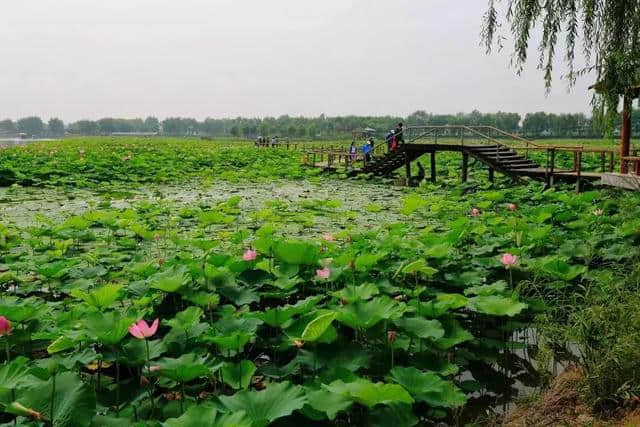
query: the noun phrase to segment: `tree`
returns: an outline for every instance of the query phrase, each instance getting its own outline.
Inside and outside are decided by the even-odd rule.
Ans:
[[[624,98],[625,111],[630,105],[631,93],[640,80],[640,0],[506,0],[504,7],[500,5],[503,0],[489,0],[489,5],[484,17],[482,38],[488,53],[497,43],[499,47],[504,39],[498,32],[500,28],[509,28],[514,41],[515,65],[518,73],[522,72],[526,60],[534,26],[541,22],[542,35],[539,47],[539,66],[544,72],[544,79],[547,89],[551,88],[553,65],[556,49],[563,34],[566,52],[564,58],[568,67],[567,78],[571,87],[579,76],[594,71],[598,82],[603,82],[593,100],[595,117],[599,119],[606,118],[610,128],[616,117],[620,96]],[[586,62],[584,68],[575,70],[575,54],[580,38]],[[503,19],[508,25],[502,27]]]
[[[35,116],[19,119],[17,123],[18,130],[20,133],[24,133],[30,136],[42,136],[44,132],[44,123],[40,118]]]
[[[55,137],[59,137],[64,136],[65,130],[64,124],[63,121],[57,118],[51,118],[48,122],[48,128],[50,135],[54,136]]]
[[[2,134],[13,135],[17,133],[17,128],[15,124],[12,120],[8,119],[7,119],[0,121],[0,134]]]
[[[94,135],[98,134],[98,125],[95,121],[85,120],[81,120],[76,123],[77,131],[82,135]]]
[[[156,117],[150,116],[145,119],[144,124],[144,128],[146,132],[159,132],[160,127],[160,123],[158,119]]]

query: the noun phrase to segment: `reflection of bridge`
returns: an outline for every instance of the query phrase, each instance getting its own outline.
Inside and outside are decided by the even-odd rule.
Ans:
[[[469,156],[488,167],[489,177],[492,181],[495,171],[514,178],[527,177],[543,181],[550,186],[556,181],[574,182],[579,191],[584,181],[593,181],[608,177],[614,186],[621,174],[613,174],[616,150],[605,148],[593,148],[577,145],[543,145],[490,126],[408,126],[405,131],[405,143],[396,150],[387,152],[385,144],[377,144],[376,153],[381,153],[369,162],[361,154],[353,158],[345,149],[337,149],[319,152],[313,149],[305,151],[304,161],[307,165],[331,169],[339,169],[342,165],[348,174],[371,174],[377,176],[385,176],[404,165],[408,179],[410,175],[410,163],[426,154],[430,154],[430,176],[433,182],[436,178],[436,152],[459,152],[462,156],[461,174],[463,183],[467,180],[468,174]],[[585,171],[584,166],[587,155],[599,158],[600,171]],[[572,168],[564,169],[559,168],[558,159],[560,155],[572,158]],[[635,176],[639,175],[639,162],[635,156],[621,160],[634,162]],[[537,152],[537,158],[544,154],[543,166],[530,156]],[[632,179],[637,181],[640,188],[640,176]]]

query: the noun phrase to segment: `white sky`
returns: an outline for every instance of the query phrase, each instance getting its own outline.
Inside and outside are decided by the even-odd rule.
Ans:
[[[570,112],[590,112],[587,78],[568,94],[565,82],[557,78],[551,95],[546,97],[541,73],[536,70],[537,54],[534,47],[527,72],[519,78],[509,66],[511,47],[487,57],[479,44],[482,15],[486,7],[486,0],[10,0],[0,0],[0,118],[16,118],[34,114],[46,118],[57,116],[68,122],[84,118],[157,116],[214,117],[300,115],[406,115],[418,109],[436,113],[453,113],[461,111]]]

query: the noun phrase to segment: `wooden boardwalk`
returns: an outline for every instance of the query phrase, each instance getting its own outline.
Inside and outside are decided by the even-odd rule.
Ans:
[[[579,146],[544,146],[489,126],[419,126],[407,128],[407,142],[394,151],[386,152],[386,146],[379,144],[373,159],[368,161],[361,154],[351,155],[345,150],[336,149],[319,152],[311,150],[305,152],[303,162],[308,165],[328,170],[344,170],[348,175],[367,174],[378,176],[387,176],[404,165],[407,177],[410,181],[410,163],[427,154],[430,156],[430,177],[433,182],[436,178],[436,156],[438,152],[459,152],[462,157],[461,174],[463,183],[467,181],[468,174],[469,156],[487,166],[489,179],[493,180],[495,171],[514,178],[526,177],[544,182],[549,186],[561,181],[576,184],[576,190],[581,191],[584,182],[603,181],[603,176],[607,174],[606,184],[630,188],[634,187],[627,180],[613,179],[616,150],[610,149]],[[599,158],[600,171],[584,170],[584,159],[587,155]],[[569,155],[573,160],[573,166],[570,170],[557,168],[557,158],[559,154]],[[544,166],[531,159],[530,153],[545,153]],[[624,159],[635,164],[633,170],[638,171],[640,160],[635,157]],[[454,135],[460,139],[455,142],[450,142]],[[627,185],[615,185],[623,180]]]

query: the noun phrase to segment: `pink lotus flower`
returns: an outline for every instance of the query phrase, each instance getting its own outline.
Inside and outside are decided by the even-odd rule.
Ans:
[[[9,320],[3,316],[0,316],[0,336],[9,335],[11,334],[11,330],[12,328],[11,324]]]
[[[397,332],[392,330],[387,332],[387,338],[388,342],[392,343],[396,341],[397,337]]]
[[[331,271],[328,267],[324,267],[323,269],[317,269],[316,272],[317,277],[325,280],[329,278]]]
[[[476,208],[472,208],[470,214],[472,217],[476,217],[480,215],[480,211]]]
[[[246,261],[252,261],[256,259],[257,257],[257,251],[250,249],[248,249],[243,255],[243,260]]]
[[[601,216],[603,214],[603,210],[598,208],[594,210],[593,211],[593,215],[596,216]]]
[[[517,209],[517,205],[513,203],[509,203],[507,206],[507,208],[511,211],[516,211]]]
[[[509,269],[517,264],[517,256],[509,253],[506,253],[501,256],[500,260],[503,265],[504,265],[506,269]]]
[[[326,233],[322,235],[323,240],[327,241],[328,242],[334,242],[335,240],[334,236],[330,233]]]
[[[150,327],[144,319],[140,319],[136,324],[132,324],[129,328],[129,332],[135,337],[139,339],[145,339],[150,337],[154,335],[158,329],[159,323],[159,319],[155,319]]]

